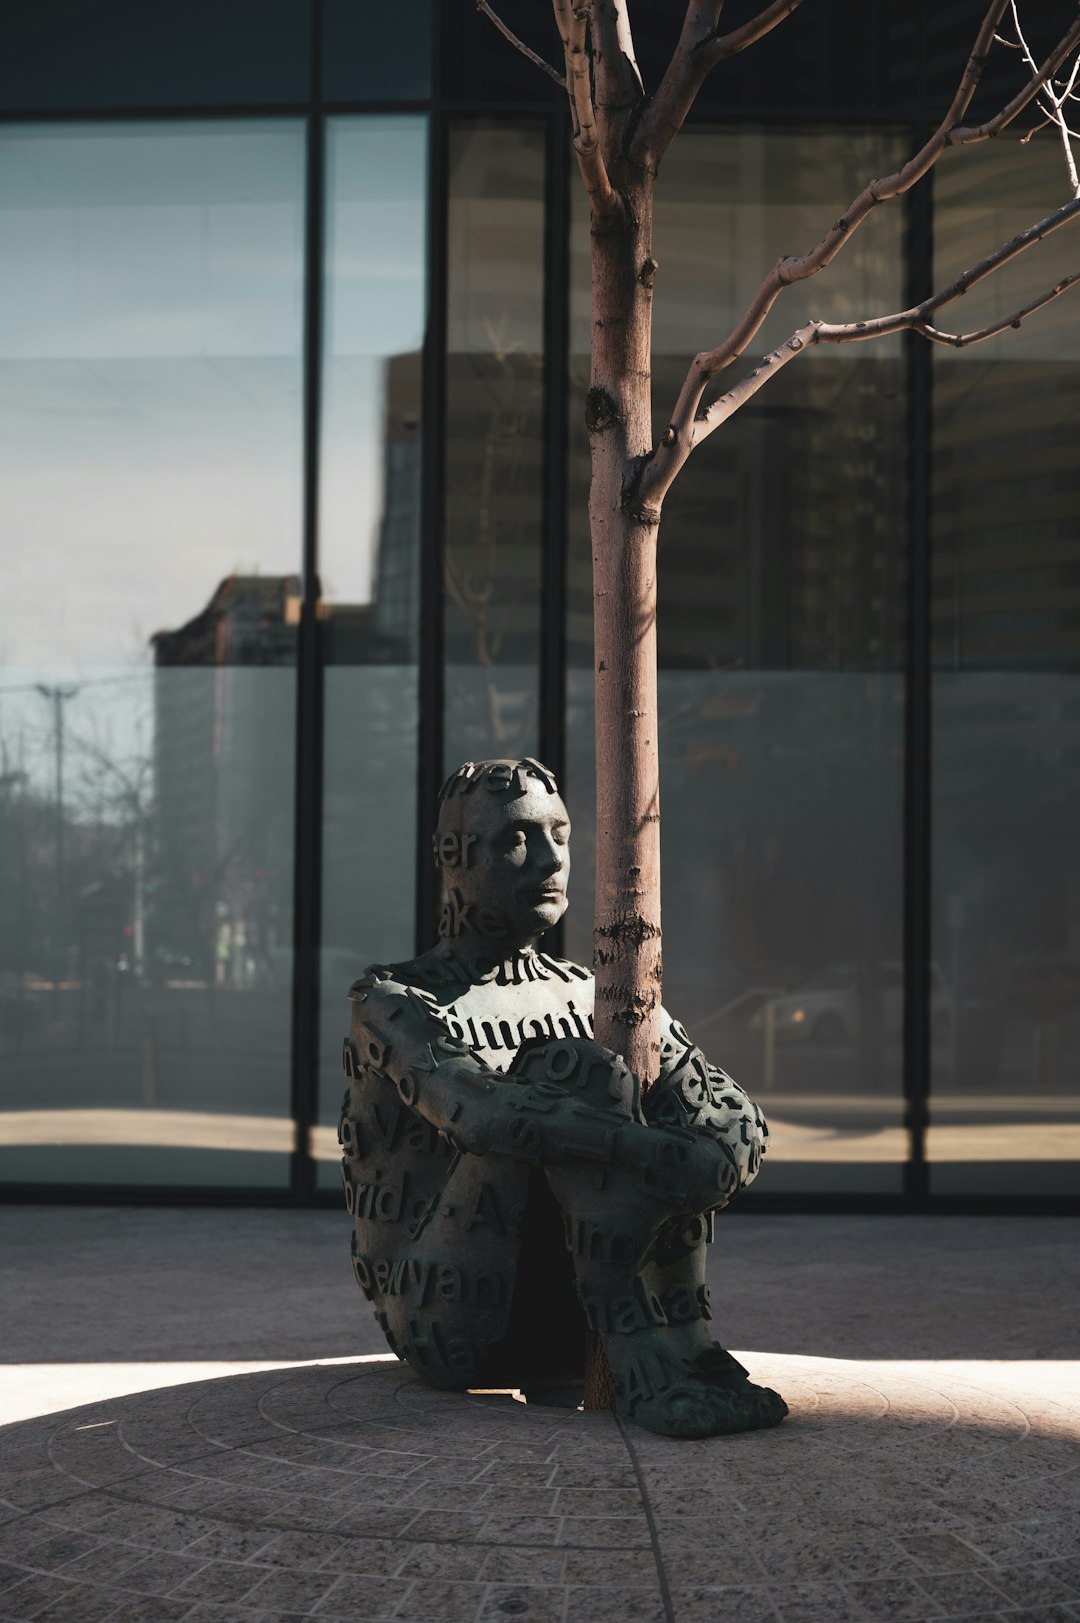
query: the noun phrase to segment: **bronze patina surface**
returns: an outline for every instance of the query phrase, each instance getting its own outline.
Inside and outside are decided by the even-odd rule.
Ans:
[[[677,1022],[664,1012],[660,1077],[646,1093],[619,1056],[593,1041],[593,975],[583,967],[539,950],[538,942],[566,911],[570,824],[554,778],[539,762],[499,760],[462,765],[441,790],[434,853],[447,884],[438,945],[409,962],[371,966],[349,991],[354,1015],[343,1058],[349,1081],[340,1127],[347,1206],[355,1221],[352,1266],[392,1349],[427,1382],[446,1389],[517,1386],[533,1401],[578,1401],[588,1332],[599,1333],[611,1366],[617,1413],[662,1434],[697,1437],[774,1425],[788,1412],[778,1394],[750,1383],[743,1368],[711,1338],[704,1258],[715,1214],[756,1176],[769,1133],[761,1112],[725,1072],[710,1064]]]

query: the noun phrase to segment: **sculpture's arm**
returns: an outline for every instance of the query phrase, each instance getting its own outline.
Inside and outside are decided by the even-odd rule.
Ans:
[[[710,1063],[678,1022],[662,1009],[660,1076],[646,1098],[645,1115],[655,1125],[678,1126],[710,1137],[721,1147],[737,1180],[732,1195],[748,1185],[756,1176],[768,1145],[769,1129],[761,1110],[726,1072]]]
[[[497,1156],[548,1166],[587,1163],[617,1165],[641,1175],[643,1191],[655,1194],[672,1211],[699,1211],[723,1204],[733,1190],[730,1160],[717,1145],[678,1125],[648,1126],[636,1118],[636,1084],[618,1057],[586,1039],[561,1039],[523,1049],[524,1063],[505,1075],[488,1067],[461,1041],[450,1034],[436,999],[422,990],[393,981],[368,979],[352,988],[351,1063],[356,1068],[367,1066],[391,1080],[404,1104],[424,1118],[461,1152]]]

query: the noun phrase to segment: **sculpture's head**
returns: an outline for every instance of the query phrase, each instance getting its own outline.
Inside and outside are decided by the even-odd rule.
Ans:
[[[553,775],[536,760],[467,762],[453,773],[440,790],[437,826],[433,842],[436,863],[444,873],[448,893],[439,933],[444,939],[469,938],[487,943],[496,951],[509,952],[528,945],[559,921],[565,911],[569,861],[569,819]]]

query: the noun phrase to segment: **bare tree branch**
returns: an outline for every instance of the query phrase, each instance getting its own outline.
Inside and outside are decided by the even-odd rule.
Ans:
[[[737,359],[747,347],[785,287],[814,276],[827,266],[875,206],[905,193],[929,171],[948,146],[986,140],[998,134],[1037,96],[1039,89],[1080,44],[1080,19],[1073,25],[1020,93],[993,119],[974,127],[962,127],[956,122],[966,111],[976,90],[998,24],[1009,0],[992,0],[951,104],[939,127],[919,151],[895,173],[869,182],[816,247],[806,254],[782,258],[770,269],[738,323],[709,358],[710,377]],[[674,417],[685,414],[685,401],[680,400]]]
[[[595,0],[590,13],[593,68],[596,89],[597,111],[605,120],[608,113],[618,114],[640,102],[644,95],[642,80],[636,60],[626,0]]]
[[[956,126],[947,131],[945,145],[967,145],[994,137],[1010,124],[1038,95],[1042,88],[1076,49],[1080,48],[1080,19],[1072,25],[1049,56],[1024,87],[995,117],[977,126]]]
[[[487,17],[504,37],[522,54],[551,78],[563,89],[567,88],[565,79],[543,58],[533,51],[513,33],[495,12],[487,0],[474,0],[475,9]]]
[[[1071,144],[1074,134],[1069,127],[1063,111],[1064,103],[1071,98],[1080,65],[1079,55],[1068,80],[1059,96],[1055,92],[1053,79],[1048,79],[1038,99],[1038,105],[1046,116],[1040,128],[1053,123],[1058,129],[1073,197],[1080,197],[1080,182]],[[1036,71],[1036,62],[1022,30],[1016,0],[1010,0],[1011,11],[1018,44],[1030,69]],[[1024,140],[1029,141],[1037,130],[1030,133]]]
[[[567,85],[573,124],[573,143],[579,167],[594,215],[599,220],[608,219],[621,208],[620,199],[611,184],[601,148],[593,107],[589,59],[586,47],[591,0],[553,0],[555,16],[563,44]]]
[[[995,323],[968,334],[945,333],[933,326],[928,318],[1030,248],[1080,215],[1080,199],[1074,199],[1039,221],[960,274],[947,287],[907,310],[865,321],[831,325],[814,320],[799,328],[785,343],[764,357],[756,367],[702,412],[699,405],[709,379],[716,374],[710,353],[699,354],[691,365],[675,414],[639,481],[638,500],[657,507],[692,450],[740,409],[767,381],[805,349],[821,343],[860,342],[912,329],[930,340],[958,348],[968,347],[1020,323],[1080,281],[1080,273],[1069,275],[1034,300]]]
[[[788,17],[802,0],[775,0],[742,26],[721,37],[716,31],[724,0],[689,0],[678,44],[656,96],[642,123],[639,148],[654,168],[658,165],[693,104],[706,77],[715,66],[753,44]]]

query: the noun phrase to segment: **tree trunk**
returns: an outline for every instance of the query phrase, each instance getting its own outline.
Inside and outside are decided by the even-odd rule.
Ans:
[[[608,227],[593,227],[592,372],[586,411],[592,454],[590,521],[593,558],[596,679],[596,892],[594,926],[597,1041],[621,1053],[646,1088],[658,1075],[661,974],[659,796],[656,674],[656,541],[659,513],[640,508],[633,493],[640,464],[651,448],[651,320],[653,264],[651,253],[651,177],[637,177],[637,185],[623,189],[628,209]]]
[[[591,446],[590,530],[593,553],[596,723],[596,886],[594,922],[595,1026],[597,1041],[620,1053],[646,1089],[658,1075],[661,989],[660,854],[656,654],[656,544],[659,513],[642,509],[633,495],[638,469],[651,447],[651,316],[654,264],[651,254],[652,177],[638,175],[622,191],[627,210],[610,224],[592,227],[592,367],[586,414]],[[612,1376],[601,1340],[593,1335],[586,1362],[585,1407],[606,1411],[615,1407]]]

